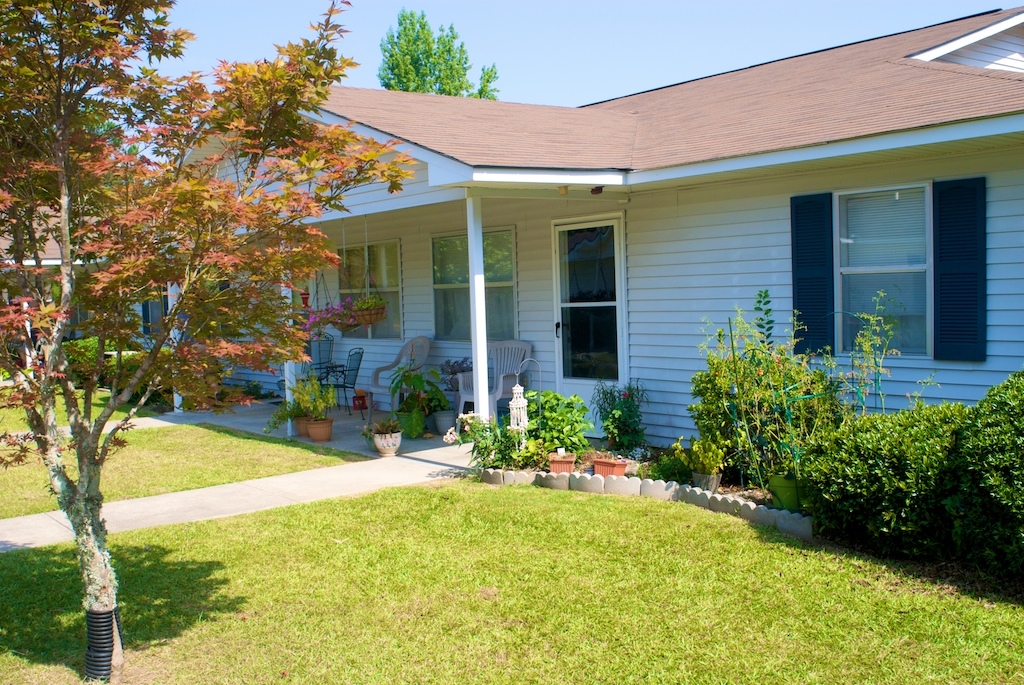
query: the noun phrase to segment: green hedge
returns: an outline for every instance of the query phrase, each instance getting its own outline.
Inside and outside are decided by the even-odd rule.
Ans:
[[[1024,372],[1016,372],[1005,382],[992,388],[979,403],[964,433],[964,440],[959,455],[960,490],[948,503],[955,515],[953,539],[960,556],[984,567],[1018,575],[1024,574]]]
[[[958,404],[922,405],[891,414],[860,416],[848,420],[833,434],[814,439],[802,463],[801,475],[809,485],[806,506],[815,517],[821,535],[857,544],[881,554],[928,560],[957,559],[998,574],[1024,573],[1024,373],[1019,372],[991,390],[976,408]]]

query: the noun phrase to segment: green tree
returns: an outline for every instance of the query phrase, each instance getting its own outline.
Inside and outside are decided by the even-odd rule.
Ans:
[[[471,68],[468,53],[453,26],[440,27],[435,35],[424,13],[402,9],[398,17],[398,29],[390,28],[381,43],[382,62],[377,75],[381,84],[386,89],[496,100],[498,91],[494,86],[498,76],[495,64],[481,68],[480,84],[476,87],[469,79],[468,74]]]
[[[192,406],[218,409],[242,398],[224,397],[220,370],[238,365],[268,370],[286,360],[302,358],[304,338],[288,321],[295,314],[284,290],[337,260],[325,236],[308,223],[325,209],[342,209],[345,191],[364,183],[381,182],[395,192],[407,174],[402,156],[341,126],[320,124],[310,117],[351,64],[334,47],[342,31],[332,4],[310,39],[280,47],[276,59],[251,63],[224,63],[215,70],[210,86],[198,73],[172,80],[158,74],[159,60],[180,56],[190,33],[169,29],[170,0],[16,0],[0,6],[0,286],[13,298],[0,304],[0,366],[14,383],[0,389],[0,407],[25,412],[29,433],[0,435],[0,467],[40,458],[48,470],[49,484],[74,531],[86,611],[109,612],[117,607],[118,582],[106,543],[101,482],[104,463],[121,444],[133,412],[155,392],[173,388]],[[62,343],[76,332],[97,338],[98,353],[95,368],[70,367]],[[162,319],[143,328],[139,306],[170,291],[169,309]],[[94,416],[91,399],[102,377],[110,386],[110,401]],[[119,682],[124,655],[116,639],[110,680]],[[132,401],[130,417],[103,432],[115,410]],[[56,423],[58,402],[67,411],[70,435]],[[83,309],[92,315],[74,324],[72,314]],[[56,248],[56,266],[43,258]],[[103,368],[107,356],[113,357],[113,371]]]

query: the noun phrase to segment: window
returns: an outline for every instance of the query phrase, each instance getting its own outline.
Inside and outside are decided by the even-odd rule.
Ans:
[[[387,303],[387,317],[369,328],[361,326],[344,334],[351,338],[402,338],[401,316],[399,242],[387,242],[345,248],[338,251],[341,262],[339,266],[339,292],[341,300],[350,297],[354,300],[371,293],[378,293]]]
[[[142,331],[143,335],[150,336],[155,336],[161,334],[163,318],[168,313],[168,299],[165,293],[161,298],[144,301],[141,305],[141,313],[143,322]]]
[[[824,349],[849,350],[860,323],[844,312],[874,311],[873,297],[882,289],[891,300],[886,309],[900,320],[896,346],[908,355],[929,353],[938,361],[985,361],[987,351],[986,178],[978,177],[948,180],[869,192],[803,195],[790,198],[793,304],[804,327],[796,351],[814,353]]]
[[[435,237],[432,242],[434,299],[435,337],[440,340],[470,340],[470,315],[468,241],[466,236]],[[487,231],[483,236],[484,270],[486,291],[487,335],[489,340],[515,339],[514,252],[514,238],[512,229]]]
[[[836,310],[842,312],[839,321],[839,350],[850,351],[862,323],[856,314],[875,312],[875,299],[881,290],[886,294],[882,302],[887,317],[891,317],[895,325],[894,347],[904,354],[924,354],[928,353],[929,267],[927,188],[921,186],[838,195],[838,280]]]

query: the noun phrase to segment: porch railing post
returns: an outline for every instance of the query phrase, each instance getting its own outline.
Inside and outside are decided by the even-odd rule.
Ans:
[[[180,287],[177,283],[169,282],[167,288],[167,307],[169,312],[174,307],[180,295]],[[173,413],[183,413],[182,397],[177,391],[172,388],[173,396]],[[175,345],[181,341],[181,334],[176,325],[171,324],[175,326],[171,333],[172,340]]]
[[[467,211],[467,221],[471,323],[471,340],[475,413],[485,421],[489,419],[487,357],[486,317],[482,214],[482,198],[470,197],[466,199]]]

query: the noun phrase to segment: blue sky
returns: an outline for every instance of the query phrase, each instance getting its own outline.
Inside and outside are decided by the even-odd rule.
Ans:
[[[475,82],[481,64],[497,64],[499,99],[519,102],[576,106],[798,54],[941,22],[1001,7],[992,0],[862,0],[842,2],[818,0],[700,2],[657,0],[518,0],[510,3],[487,0],[355,0],[340,20],[350,31],[340,49],[362,65],[351,72],[346,85],[379,88],[376,73],[380,58],[379,43],[402,7],[425,12],[432,26],[453,24],[467,46],[474,68],[470,75]],[[275,55],[273,46],[301,37],[327,6],[327,0],[180,0],[172,15],[172,23],[190,29],[197,37],[184,60],[173,65],[168,72],[207,71],[219,60],[251,60]]]

